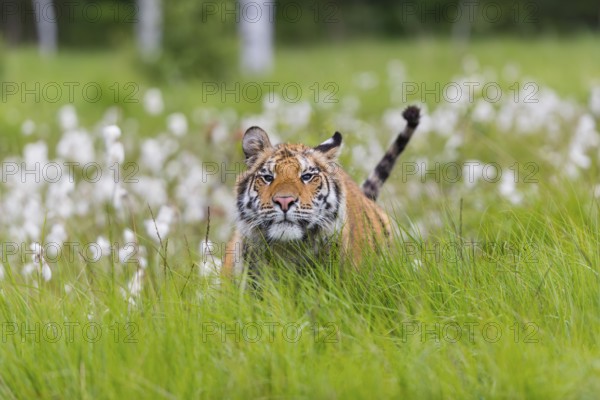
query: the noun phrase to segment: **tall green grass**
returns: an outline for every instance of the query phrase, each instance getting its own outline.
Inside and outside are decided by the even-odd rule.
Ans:
[[[148,269],[142,292],[133,305],[120,292],[135,267],[113,279],[109,261],[95,265],[76,261],[73,266],[58,264],[59,277],[34,288],[8,267],[0,299],[2,330],[0,392],[3,398],[116,398],[128,397],[177,398],[201,397],[206,398],[360,398],[385,397],[436,398],[594,398],[599,391],[598,332],[600,310],[597,208],[593,216],[568,214],[519,216],[512,231],[497,231],[493,222],[483,225],[476,245],[459,235],[460,219],[449,215],[446,232],[427,239],[398,237],[393,247],[383,255],[369,257],[357,272],[337,274],[317,268],[303,275],[281,268],[262,278],[260,293],[225,282],[217,283],[194,272],[198,258],[166,251],[163,266],[158,262]]]
[[[521,206],[514,206],[497,194],[497,185],[481,182],[473,190],[450,190],[448,183],[419,182],[418,176],[406,182],[396,170],[385,187],[397,185],[403,209],[388,209],[400,231],[392,247],[383,254],[367,258],[357,272],[318,269],[301,275],[281,268],[263,278],[260,294],[201,274],[204,256],[195,250],[207,226],[174,228],[168,240],[156,245],[140,231],[148,210],[132,210],[122,219],[111,209],[97,211],[110,219],[106,232],[98,232],[93,218],[69,224],[70,239],[86,245],[101,234],[115,241],[127,226],[150,251],[140,296],[130,296],[128,284],[140,268],[136,263],[120,264],[110,257],[89,263],[80,252],[52,263],[53,279],[46,283],[35,272],[31,279],[22,277],[21,266],[1,259],[6,273],[0,283],[0,397],[8,399],[35,398],[355,398],[596,399],[600,390],[600,234],[598,201],[591,195],[598,176],[594,166],[573,184],[548,160],[537,160],[546,139],[542,134],[523,137],[467,124],[460,159],[494,160],[506,165],[536,161],[539,166],[537,193],[520,184],[526,196]],[[351,83],[356,72],[372,70],[381,78],[391,57],[404,61],[410,79],[427,82],[450,80],[461,71],[465,52],[454,49],[447,42],[425,41],[394,43],[357,43],[340,48],[280,49],[277,73],[265,79],[281,82],[299,81],[309,94],[311,84],[332,81],[340,82],[339,98],[357,91]],[[477,57],[481,66],[500,68],[516,59],[522,72],[584,103],[598,66],[597,38],[583,37],[572,40],[522,41],[508,38],[474,41],[466,52]],[[104,89],[115,82],[139,81],[141,89],[158,84],[165,95],[166,112],[181,111],[189,115],[198,106],[230,107],[241,113],[255,112],[261,104],[201,102],[201,81],[187,85],[156,83],[139,76],[123,54],[116,66],[106,63],[107,54],[65,54],[42,65],[33,52],[21,51],[7,54],[4,81],[101,81]],[[58,138],[56,111],[61,105],[12,100],[0,107],[1,157],[17,154],[29,139],[19,134],[20,123],[27,117],[47,126],[38,133],[52,145]],[[122,113],[140,122],[138,138],[161,131],[164,117],[147,116],[138,104],[120,104]],[[366,119],[379,121],[390,100],[374,90],[362,92],[360,115]],[[446,139],[432,136],[424,141],[413,140],[408,158],[441,154]],[[82,127],[96,124],[109,104],[82,103],[75,103]],[[333,124],[325,109],[310,126],[316,131]],[[411,225],[439,217],[422,236]],[[574,79],[564,79],[564,71],[576,64],[578,73]],[[354,168],[346,151],[341,162],[350,172]],[[226,152],[235,161],[242,156],[237,146]],[[316,132],[302,142],[325,140]],[[11,241],[8,232],[0,232],[0,240]],[[428,188],[413,195],[414,184]],[[200,155],[210,161],[210,148]],[[188,133],[190,143],[199,132]]]

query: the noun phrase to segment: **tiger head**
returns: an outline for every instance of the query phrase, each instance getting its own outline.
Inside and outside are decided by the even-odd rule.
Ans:
[[[284,144],[272,145],[267,134],[261,128],[251,127],[245,133],[242,145],[248,170],[238,180],[237,193],[238,227],[244,236],[260,235],[269,242],[279,241],[286,242],[306,239],[309,235],[332,234],[338,227],[344,212],[344,195],[337,162],[337,157],[343,138],[338,131],[328,140],[315,147],[311,147],[300,144]]]

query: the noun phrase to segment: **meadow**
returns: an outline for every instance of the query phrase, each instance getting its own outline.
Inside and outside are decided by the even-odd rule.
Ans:
[[[600,391],[600,259],[599,178],[600,55],[594,35],[565,38],[487,38],[462,47],[443,39],[341,43],[333,51],[329,46],[278,49],[275,72],[261,79],[239,76],[226,82],[154,82],[144,75],[126,50],[111,52],[66,52],[41,61],[33,48],[7,51],[3,59],[0,122],[2,173],[0,184],[0,363],[0,398],[428,398],[595,399]],[[338,130],[345,136],[340,163],[360,183],[404,124],[400,113],[408,104],[419,104],[425,117],[385,187],[380,201],[394,218],[395,246],[366,260],[357,273],[320,269],[303,275],[281,269],[266,277],[260,296],[221,279],[218,274],[223,247],[234,226],[234,175],[244,170],[240,139],[247,126],[260,125],[276,140],[318,145]]]

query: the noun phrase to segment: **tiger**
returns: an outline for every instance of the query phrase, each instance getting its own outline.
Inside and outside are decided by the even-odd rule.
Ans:
[[[268,267],[274,256],[293,265],[327,259],[333,253],[338,254],[341,266],[351,265],[355,268],[359,267],[365,251],[391,244],[392,228],[387,213],[375,202],[382,186],[389,176],[399,155],[403,152],[420,122],[420,108],[411,105],[402,112],[407,124],[360,187],[337,163],[342,143],[342,135],[336,131],[333,136],[315,147],[299,144],[272,144],[266,132],[258,126],[251,127],[243,134],[242,145],[247,170],[236,179],[235,192],[237,215],[236,230],[226,246],[223,258],[222,274],[228,277],[238,276],[246,270],[253,276],[257,276]]]

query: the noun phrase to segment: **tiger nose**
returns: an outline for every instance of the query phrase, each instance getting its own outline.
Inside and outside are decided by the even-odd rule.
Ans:
[[[297,201],[297,198],[290,196],[274,196],[272,200],[281,207],[282,211],[287,212],[290,206],[291,205]]]

